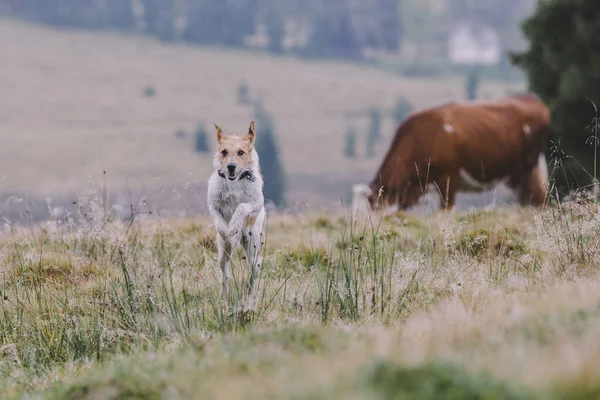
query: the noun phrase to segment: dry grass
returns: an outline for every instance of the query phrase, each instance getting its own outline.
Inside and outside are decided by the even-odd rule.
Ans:
[[[224,302],[219,296],[220,281],[211,222],[204,219],[186,220],[138,219],[132,224],[106,220],[102,206],[79,223],[69,219],[18,228],[9,224],[0,238],[2,311],[0,315],[0,392],[3,398],[90,398],[427,398],[470,397],[530,399],[589,398],[599,393],[597,365],[600,355],[596,341],[600,326],[600,286],[597,267],[600,263],[600,208],[592,203],[537,211],[530,209],[498,209],[467,214],[438,212],[418,218],[403,213],[383,218],[351,219],[346,215],[270,215],[257,307],[251,312],[238,312],[246,300],[243,285],[248,273],[240,255],[233,258],[233,295]]]
[[[313,187],[290,188],[298,194],[316,192],[315,180],[327,186],[342,179],[358,180],[357,172],[370,177],[394,129],[389,118],[384,121],[385,138],[373,160],[346,161],[341,151],[347,113],[361,111],[372,105],[391,108],[397,95],[406,96],[418,108],[462,97],[464,84],[460,78],[429,80],[396,76],[373,67],[349,65],[330,62],[311,62],[236,51],[165,44],[138,37],[77,31],[64,31],[0,19],[0,51],[3,57],[0,78],[0,128],[2,132],[0,190],[60,195],[65,192],[79,192],[90,174],[85,167],[92,165],[97,172],[106,170],[112,187],[119,190],[128,184],[137,189],[144,185],[151,190],[164,183],[205,182],[211,169],[210,156],[193,153],[193,138],[175,139],[175,132],[181,127],[190,133],[201,119],[210,127],[217,121],[227,132],[244,133],[253,110],[236,103],[236,87],[243,80],[248,82],[252,96],[260,95],[275,119],[285,167],[290,176],[311,183]],[[481,92],[496,97],[522,85],[485,82]],[[148,98],[141,94],[148,84],[156,89],[156,97]],[[366,129],[367,119],[358,119],[359,129]]]

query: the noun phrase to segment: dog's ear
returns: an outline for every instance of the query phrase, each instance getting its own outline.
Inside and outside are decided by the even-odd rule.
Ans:
[[[220,143],[223,137],[224,138],[226,136],[222,131],[222,130],[218,125],[214,124],[214,126],[217,132],[217,141]]]
[[[254,121],[251,121],[250,123],[248,132],[246,136],[246,139],[250,141],[250,143],[253,143],[255,138],[254,125]]]

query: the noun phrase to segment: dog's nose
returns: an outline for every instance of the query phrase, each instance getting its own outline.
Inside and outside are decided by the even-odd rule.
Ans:
[[[233,175],[235,172],[236,164],[232,163],[231,163],[227,165],[227,168],[230,175]]]

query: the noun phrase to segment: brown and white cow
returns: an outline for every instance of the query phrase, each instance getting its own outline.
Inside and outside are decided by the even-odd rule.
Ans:
[[[442,201],[441,207],[450,209],[454,206],[456,193],[460,191],[480,192],[491,188],[502,182],[519,194],[519,202],[536,206],[544,205],[548,184],[548,174],[544,151],[550,123],[550,112],[547,106],[533,93],[522,93],[491,101],[480,101],[446,104],[411,114],[397,129],[390,147],[379,169],[369,185],[359,184],[354,186],[354,196],[366,197],[371,208],[375,210],[395,205],[400,209],[411,207],[428,191],[431,183],[439,191]]]

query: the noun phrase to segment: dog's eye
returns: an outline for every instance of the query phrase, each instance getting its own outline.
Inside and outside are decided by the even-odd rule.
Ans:
[[[228,153],[227,150],[223,150],[221,153],[223,157],[227,156]]]
[[[244,151],[240,150],[238,152],[238,156],[243,156],[245,154]]]

